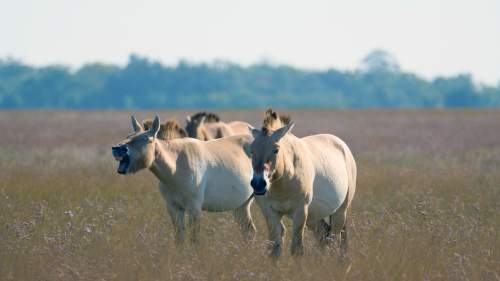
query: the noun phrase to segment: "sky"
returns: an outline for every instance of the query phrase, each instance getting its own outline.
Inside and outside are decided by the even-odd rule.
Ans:
[[[335,68],[342,70],[355,70],[365,55],[373,49],[384,49],[396,58],[403,70],[413,72],[430,79],[439,76],[448,76],[464,73],[472,74],[476,82],[497,85],[500,81],[500,1],[496,0],[364,0],[310,0],[306,1],[280,0],[204,0],[161,1],[141,0],[0,0],[0,58],[11,57],[33,65],[64,64],[76,68],[91,61],[125,65],[131,52],[168,64],[175,64],[182,58],[196,62],[208,62],[218,59],[249,65],[256,62],[267,61],[309,69]]]

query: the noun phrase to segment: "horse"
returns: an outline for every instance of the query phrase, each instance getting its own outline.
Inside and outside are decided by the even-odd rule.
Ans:
[[[196,244],[199,239],[200,222],[202,211],[220,212],[232,210],[235,218],[245,238],[251,240],[255,237],[255,229],[250,212],[250,208],[252,201],[252,189],[249,184],[252,171],[251,164],[246,152],[252,140],[250,135],[233,136],[206,142],[190,138],[167,139],[163,140],[158,137],[161,128],[159,117],[156,116],[147,131],[142,127],[132,115],[131,120],[133,133],[120,143],[112,147],[112,153],[115,160],[119,162],[117,172],[124,175],[131,174],[147,168],[159,179],[159,189],[166,203],[167,210],[175,229],[175,240],[177,245],[184,245],[185,235],[185,214],[187,213],[191,230],[191,241]],[[175,125],[169,128],[174,129]]]
[[[250,149],[252,161],[253,174],[251,185],[254,190],[255,199],[263,212],[266,219],[269,233],[269,239],[273,242],[270,255],[275,258],[280,257],[285,229],[281,219],[285,215],[293,220],[291,252],[292,256],[300,256],[304,254],[303,235],[306,224],[314,233],[320,245],[325,245],[327,238],[331,233],[340,236],[340,246],[343,253],[347,253],[347,231],[346,227],[347,213],[355,193],[356,183],[356,162],[348,146],[339,138],[330,134],[320,134],[299,138],[290,133],[295,124],[288,119],[285,125],[272,110],[267,110],[262,129],[250,128],[254,139]]]
[[[221,121],[218,115],[214,113],[206,112],[199,112],[191,116],[186,116],[186,126],[185,128],[189,136],[190,137],[199,139],[204,141],[214,139],[221,138],[234,135],[245,134],[250,135],[249,124],[245,122],[239,121],[235,121],[227,123]]]

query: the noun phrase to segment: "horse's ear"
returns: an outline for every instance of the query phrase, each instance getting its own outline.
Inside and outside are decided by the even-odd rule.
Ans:
[[[151,137],[156,138],[157,135],[160,129],[160,121],[158,115],[156,115],[152,123],[151,127],[148,132],[148,133],[150,136]]]
[[[282,127],[274,132],[273,133],[271,136],[271,137],[274,142],[277,142],[289,132],[291,131],[294,126],[294,124],[293,122],[289,124]]]
[[[205,122],[206,118],[206,116],[202,116],[199,122],[199,124],[203,124]]]
[[[132,128],[135,134],[136,133],[143,131],[143,128],[142,127],[135,117],[132,114],[131,118],[131,122]]]
[[[189,123],[191,122],[191,116],[188,115],[186,118],[186,122]]]
[[[261,134],[261,131],[257,129],[250,125],[248,125],[248,128],[252,135],[254,139]]]

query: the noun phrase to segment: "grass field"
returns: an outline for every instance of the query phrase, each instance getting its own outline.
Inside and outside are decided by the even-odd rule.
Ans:
[[[294,131],[299,136],[322,132],[334,133],[350,145],[358,164],[358,185],[349,223],[350,237],[349,257],[340,263],[336,249],[317,250],[311,232],[306,235],[306,256],[299,260],[289,257],[289,235],[279,267],[274,267],[266,256],[266,231],[263,219],[257,206],[252,207],[259,235],[257,242],[245,244],[230,213],[203,213],[201,245],[177,250],[173,242],[173,231],[157,186],[157,181],[148,170],[126,177],[117,174],[110,148],[129,133],[129,112],[0,111],[0,274],[1,280],[500,280],[500,112],[488,111],[290,111],[296,125]],[[244,120],[259,126],[262,113],[258,111],[226,112],[220,113],[224,120]],[[182,123],[187,112],[163,110],[160,115],[163,119],[176,116]],[[151,117],[154,112],[133,112],[139,118]]]

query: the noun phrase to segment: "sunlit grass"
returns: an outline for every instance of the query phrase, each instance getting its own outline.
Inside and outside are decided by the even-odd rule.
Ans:
[[[249,244],[245,243],[230,213],[204,213],[202,225],[202,241],[198,247],[188,246],[178,250],[173,243],[173,231],[154,177],[147,171],[126,177],[116,175],[116,166],[109,154],[108,146],[100,145],[102,135],[98,142],[72,146],[66,143],[60,149],[51,145],[2,146],[0,157],[0,280],[498,280],[500,276],[500,176],[498,168],[500,163],[500,140],[488,147],[460,144],[465,149],[446,149],[439,146],[426,150],[418,144],[402,146],[390,153],[391,145],[380,145],[368,136],[365,141],[377,144],[366,144],[359,140],[357,146],[365,149],[354,150],[359,170],[357,192],[349,221],[350,251],[347,259],[339,260],[336,249],[318,250],[309,232],[306,236],[306,256],[298,261],[290,257],[288,236],[283,257],[278,267],[274,267],[266,256],[266,228],[260,212],[254,205],[253,211],[258,230],[258,240]],[[429,131],[421,128],[427,134],[457,134],[448,140],[453,147],[465,139],[460,130],[451,132]],[[83,117],[79,126],[94,134],[104,133],[104,127],[93,128]],[[469,121],[479,124],[483,115],[479,114]],[[362,128],[353,126],[355,136]],[[34,138],[43,133],[33,130]],[[67,128],[59,126],[62,136]],[[378,118],[390,124],[391,119]],[[109,139],[110,144],[120,139]]]

